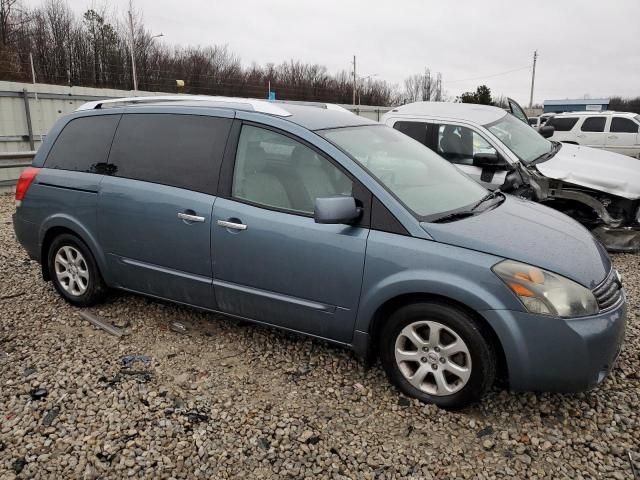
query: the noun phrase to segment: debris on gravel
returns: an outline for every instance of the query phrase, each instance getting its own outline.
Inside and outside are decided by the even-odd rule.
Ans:
[[[629,301],[626,342],[615,369],[604,383],[588,393],[573,395],[518,393],[496,388],[480,403],[459,412],[449,412],[406,398],[390,385],[379,365],[368,368],[350,352],[311,339],[130,294],[113,292],[105,304],[90,311],[131,334],[119,338],[105,333],[79,317],[77,309],[67,304],[41,276],[39,265],[29,259],[15,239],[11,224],[0,222],[0,479],[27,478],[83,478],[88,479],[161,478],[271,478],[460,479],[633,478],[632,462],[639,466],[640,432],[640,255],[613,255],[614,261],[624,278]],[[8,218],[14,209],[12,196],[0,196],[0,219]],[[30,392],[44,388],[49,394],[34,402]],[[189,334],[179,334],[168,327],[177,321]]]
[[[79,316],[86,320],[93,325],[116,337],[121,337],[126,334],[122,329],[115,326],[111,324],[107,321],[101,317],[90,312],[86,311],[78,311]]]

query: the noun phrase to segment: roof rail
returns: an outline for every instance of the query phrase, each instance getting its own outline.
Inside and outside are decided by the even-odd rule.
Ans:
[[[616,115],[624,114],[637,115],[633,112],[627,112],[612,110],[579,110],[577,111],[566,111],[557,113],[557,115],[596,115],[594,116],[601,115],[611,115],[618,114]]]
[[[226,103],[228,108],[232,106],[227,104],[243,105],[247,105],[257,112],[286,117],[292,114],[283,108],[266,101],[256,99],[214,96],[190,95],[165,95],[163,96],[152,96],[132,97],[114,98],[89,102],[80,106],[76,111],[80,111],[97,109],[101,109],[105,106],[110,106],[114,107],[121,106],[147,104],[178,101],[196,102],[200,101],[221,104],[216,106],[224,107]]]
[[[331,103],[321,102],[308,101],[288,100],[276,100],[274,101],[270,101],[270,103],[285,104],[323,108],[327,110],[340,111],[350,113],[354,113],[339,105]]]

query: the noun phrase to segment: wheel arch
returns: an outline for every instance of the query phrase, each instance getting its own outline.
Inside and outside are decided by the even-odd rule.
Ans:
[[[54,239],[60,235],[65,234],[69,234],[74,236],[81,240],[87,247],[95,260],[101,274],[104,279],[106,262],[103,252],[99,247],[96,239],[89,231],[73,218],[68,216],[51,217],[44,222],[40,230],[40,248],[42,275],[44,280],[51,280],[48,264],[48,251]]]
[[[400,308],[406,305],[423,302],[443,304],[461,310],[475,321],[480,328],[481,332],[491,343],[495,350],[498,369],[498,380],[508,380],[508,366],[505,352],[499,337],[495,330],[485,318],[475,310],[462,302],[443,295],[419,292],[401,294],[387,300],[376,309],[370,322],[368,334],[369,339],[366,357],[367,362],[372,363],[379,355],[377,346],[382,327],[390,316]]]

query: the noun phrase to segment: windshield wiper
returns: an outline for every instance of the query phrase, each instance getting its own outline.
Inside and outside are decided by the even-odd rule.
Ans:
[[[430,223],[444,223],[460,219],[469,217],[475,215],[476,212],[469,210],[459,211],[450,213],[443,216],[430,221]]]
[[[498,188],[497,190],[490,192],[478,201],[471,206],[470,208],[463,210],[454,211],[429,221],[429,223],[444,223],[461,219],[473,216],[482,212],[477,210],[480,205],[485,202],[495,198],[499,195],[504,199],[504,195]]]
[[[494,191],[490,192],[472,206],[469,210],[469,211],[473,212],[483,203],[487,201],[495,198],[499,195],[503,196],[504,198],[504,194],[499,190],[501,189],[497,189]]]

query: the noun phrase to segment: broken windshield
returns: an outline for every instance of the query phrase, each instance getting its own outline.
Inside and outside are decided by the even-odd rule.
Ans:
[[[504,145],[508,148],[523,162],[528,164],[534,161],[540,157],[551,152],[553,145],[550,141],[544,138],[531,127],[509,114],[505,114],[502,118],[489,124],[483,125],[492,133],[502,141]]]

